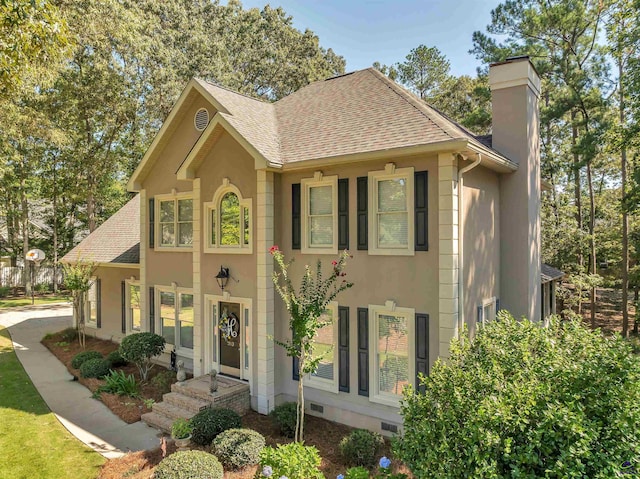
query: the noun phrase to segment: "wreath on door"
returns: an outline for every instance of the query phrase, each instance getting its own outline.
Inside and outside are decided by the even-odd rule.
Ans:
[[[222,338],[227,344],[227,345],[232,347],[235,346],[235,340],[238,336],[239,330],[239,324],[237,316],[233,312],[228,316],[226,308],[225,308],[220,319],[219,324],[220,334]]]

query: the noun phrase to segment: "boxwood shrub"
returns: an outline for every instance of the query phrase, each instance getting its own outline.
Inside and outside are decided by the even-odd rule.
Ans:
[[[113,367],[117,367],[126,366],[128,363],[122,356],[119,351],[120,350],[115,350],[113,351],[107,355],[106,359],[110,362]]]
[[[263,436],[256,431],[249,429],[236,428],[229,429],[219,434],[213,441],[213,452],[221,462],[225,468],[234,469],[238,469],[245,466],[257,464],[260,459],[260,453],[265,446],[265,440]]]
[[[219,434],[229,429],[241,427],[241,420],[239,415],[233,410],[222,408],[208,408],[199,412],[191,418],[190,422],[193,429],[192,434],[192,440],[195,444],[202,445],[210,445],[214,438]]]
[[[640,449],[640,361],[632,354],[628,343],[619,336],[605,337],[598,331],[587,330],[579,321],[564,321],[553,317],[548,328],[526,320],[517,321],[506,312],[501,312],[497,320],[482,327],[473,341],[452,341],[450,361],[437,363],[424,381],[425,394],[418,394],[405,390],[402,412],[405,433],[394,445],[395,455],[407,465],[416,477],[458,478],[462,477],[521,478],[566,478],[570,477],[607,478],[617,477],[625,470],[637,469]]]
[[[339,445],[339,449],[345,463],[349,465],[371,467],[375,462],[379,452],[384,444],[384,440],[380,434],[362,429],[356,429],[342,439]]]
[[[153,479],[193,479],[197,478],[218,479],[223,479],[223,468],[221,464],[215,456],[203,451],[193,450],[191,451],[177,452],[167,457],[160,462],[155,470]]]
[[[293,438],[295,434],[297,411],[297,404],[294,402],[288,402],[277,406],[271,411],[270,416],[275,427],[276,426],[282,435],[286,437]]]
[[[82,377],[87,378],[102,378],[107,375],[110,371],[111,365],[109,361],[101,357],[101,358],[90,359],[84,362],[80,367],[80,373]]]
[[[93,359],[102,359],[103,355],[96,351],[82,351],[73,357],[71,362],[71,366],[76,369],[79,369],[82,364],[88,360]]]

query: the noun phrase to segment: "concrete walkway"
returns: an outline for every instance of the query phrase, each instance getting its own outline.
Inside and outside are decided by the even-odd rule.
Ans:
[[[68,304],[50,305],[46,310],[25,307],[15,311],[0,313],[0,325],[7,327],[10,331],[17,356],[36,387],[51,410],[68,430],[81,441],[107,458],[121,457],[125,452],[152,449],[160,446],[160,439],[157,431],[140,422],[127,424],[110,411],[103,403],[92,398],[89,390],[77,382],[73,381],[65,366],[40,343],[45,334],[59,331],[71,326],[71,309]]]

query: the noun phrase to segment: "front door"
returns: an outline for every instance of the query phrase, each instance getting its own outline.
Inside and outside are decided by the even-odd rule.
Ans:
[[[240,356],[242,340],[241,329],[241,315],[239,303],[224,302],[220,302],[218,310],[219,314],[218,322],[219,330],[218,338],[220,373],[235,377],[240,378],[241,374],[241,361]]]

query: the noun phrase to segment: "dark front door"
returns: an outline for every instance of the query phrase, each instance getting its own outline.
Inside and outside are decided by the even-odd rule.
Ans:
[[[240,378],[240,347],[242,340],[241,332],[240,309],[240,304],[236,303],[219,302],[219,309],[220,315],[218,319],[219,331],[220,373]]]

